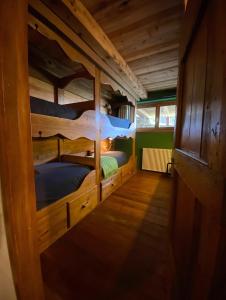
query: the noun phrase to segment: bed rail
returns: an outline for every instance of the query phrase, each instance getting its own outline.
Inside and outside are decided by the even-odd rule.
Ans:
[[[31,113],[32,137],[42,137],[42,138],[55,136],[58,135],[62,136],[68,139],[73,140],[83,137],[87,138],[91,140],[96,140],[97,131],[95,130],[96,126],[96,122],[95,111],[87,110],[81,115],[78,119],[74,120],[65,119],[57,117],[43,115]]]
[[[107,138],[126,137],[134,137],[136,126],[135,128],[135,123],[132,123],[128,129],[124,128],[117,127],[113,126],[107,116],[103,114],[101,114],[100,123],[101,136],[101,140],[103,140]]]
[[[94,110],[86,110],[78,119],[74,120],[65,119],[57,117],[50,116],[31,113],[32,137],[40,138],[44,138],[51,137],[59,135],[71,140],[74,140],[83,137],[87,138],[90,140],[96,140],[97,133],[96,126],[96,114]],[[113,126],[110,121],[106,115],[101,114],[100,119],[100,131],[101,141],[107,138],[126,137],[133,137],[135,133],[135,125],[133,122],[128,129]]]

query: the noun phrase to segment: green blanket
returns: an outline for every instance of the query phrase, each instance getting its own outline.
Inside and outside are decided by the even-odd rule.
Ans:
[[[101,156],[101,166],[103,170],[104,178],[107,178],[111,176],[117,172],[118,168],[118,164],[117,160],[113,157],[105,156]]]

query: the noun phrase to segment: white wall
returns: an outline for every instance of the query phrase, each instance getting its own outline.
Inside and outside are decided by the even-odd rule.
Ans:
[[[0,187],[0,299],[3,300],[16,300],[16,296],[12,277],[11,268],[9,260],[8,250],[7,245],[5,229],[3,213],[2,207],[2,203],[1,186]]]

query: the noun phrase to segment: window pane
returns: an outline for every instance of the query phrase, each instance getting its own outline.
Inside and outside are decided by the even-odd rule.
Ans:
[[[169,105],[167,106],[161,106],[160,109],[160,114],[159,127],[173,127],[175,126],[176,116],[176,105]]]
[[[156,108],[154,107],[149,107],[147,108],[138,108],[137,111],[136,118],[137,124],[137,128],[154,128],[155,126],[156,112]]]

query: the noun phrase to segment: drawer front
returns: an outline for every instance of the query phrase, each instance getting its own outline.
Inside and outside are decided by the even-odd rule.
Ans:
[[[132,163],[129,163],[129,164],[123,167],[122,170],[122,183],[124,183],[126,181],[133,175],[134,171],[134,167]]]
[[[94,188],[88,192],[82,195],[78,198],[74,200],[67,203],[68,215],[68,228],[70,228],[76,224],[82,219],[96,207],[97,205],[98,200],[97,187]]]
[[[60,237],[67,231],[67,211],[66,206],[65,204],[49,212],[47,212],[46,215],[42,215],[40,218],[37,211],[37,215],[38,219],[37,221],[38,229],[38,243],[40,252],[44,251],[44,250]]]
[[[121,183],[121,171],[120,173],[115,175],[111,178],[101,184],[102,190],[102,201],[104,200],[112,194],[116,189],[120,187]]]

